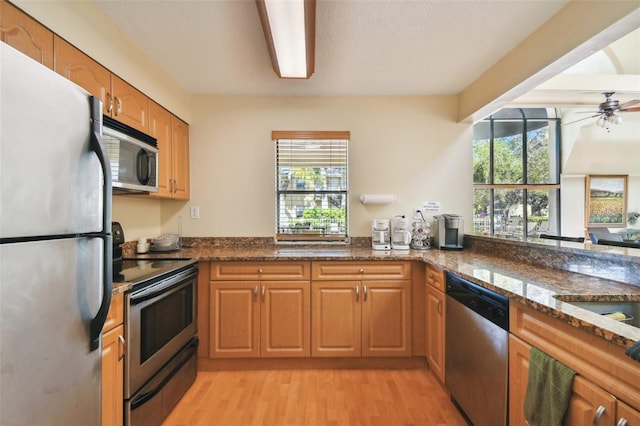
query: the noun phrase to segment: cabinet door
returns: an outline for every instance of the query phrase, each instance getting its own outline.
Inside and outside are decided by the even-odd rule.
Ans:
[[[102,426],[119,426],[123,425],[124,411],[123,403],[124,399],[123,385],[124,373],[124,348],[123,344],[124,326],[121,325],[102,335]]]
[[[261,357],[310,357],[310,283],[306,282],[263,282],[261,288]]]
[[[0,40],[49,68],[53,70],[54,58],[54,37],[53,32],[14,6],[4,0],[0,0]]]
[[[159,191],[156,193],[150,193],[150,197],[155,197],[172,198],[171,174],[172,162],[172,137],[171,114],[155,102],[150,102],[149,115],[149,133],[152,137],[156,138],[159,152],[158,157],[158,185]]]
[[[189,125],[172,115],[171,119],[172,127],[172,162],[173,198],[183,200],[189,200],[190,196],[190,178],[189,155]]]
[[[320,357],[324,356],[355,357],[361,356],[361,295],[360,281],[323,281],[321,282],[312,282],[312,356]]]
[[[445,370],[444,366],[445,358],[444,344],[445,328],[445,294],[427,284],[425,298],[426,296],[426,339],[427,349],[426,351],[429,367],[439,380],[444,384]]]
[[[509,426],[523,426],[527,425],[524,413],[524,405],[528,379],[529,355],[531,346],[513,335],[509,335]]]
[[[568,409],[565,417],[564,426],[599,425],[613,425],[615,417],[616,399],[612,395],[590,382],[579,376],[575,376],[573,381],[572,394]]]
[[[256,357],[260,356],[260,306],[258,298],[259,288],[259,282],[230,282],[220,281],[211,283],[210,292],[210,358]]]
[[[145,133],[149,133],[149,100],[145,95],[123,80],[114,75],[111,75],[111,84],[114,102],[112,116],[119,121]]]
[[[112,100],[110,87],[111,81],[111,75],[108,70],[76,48],[64,40],[55,35],[54,44],[55,49],[54,69],[57,73],[80,86],[101,100],[103,104],[103,114],[109,115],[112,107]]]
[[[625,404],[618,400],[616,406],[617,407],[616,414],[616,426],[640,426],[640,412]]]
[[[410,281],[390,282],[362,281],[362,356],[411,356],[411,324]]]
[[[612,395],[580,376],[576,375],[573,381],[571,398],[564,420],[564,426],[579,426],[596,424],[603,425],[613,425],[615,416],[616,400]],[[526,425],[524,414],[524,403],[526,395],[529,363],[529,354],[531,346],[511,334],[509,340],[509,425],[515,426]],[[598,414],[600,406],[602,413]]]

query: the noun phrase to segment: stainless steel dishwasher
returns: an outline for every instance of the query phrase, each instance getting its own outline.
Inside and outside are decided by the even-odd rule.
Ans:
[[[450,392],[452,399],[468,419],[476,426],[507,425],[508,374],[508,346],[509,302],[507,297],[486,289],[451,273],[447,273],[446,290],[445,373],[445,383]]]

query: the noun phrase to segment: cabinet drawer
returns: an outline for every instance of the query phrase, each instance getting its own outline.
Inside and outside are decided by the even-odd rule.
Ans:
[[[411,273],[411,263],[400,261],[396,262],[392,261],[386,262],[355,262],[327,261],[325,262],[313,262],[312,267],[312,280],[332,280],[355,279],[359,280],[366,279],[410,279]]]
[[[425,269],[425,283],[443,292],[445,291],[445,276],[443,271],[431,265],[426,264]]]
[[[124,313],[124,295],[121,293],[112,296],[110,307],[103,328],[103,333],[107,332],[119,325],[123,323]]]
[[[252,262],[234,261],[227,262],[212,262],[210,268],[210,280],[308,280],[310,277],[310,262],[285,261]]]

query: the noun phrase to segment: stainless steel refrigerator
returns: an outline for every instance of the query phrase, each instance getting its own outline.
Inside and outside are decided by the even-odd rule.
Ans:
[[[101,142],[101,103],[81,88],[5,44],[0,42],[0,425],[99,425],[101,420],[101,365],[100,334],[111,300],[111,176]]]

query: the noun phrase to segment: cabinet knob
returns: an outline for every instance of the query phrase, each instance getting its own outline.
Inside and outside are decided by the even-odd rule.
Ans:
[[[259,268],[258,271],[258,273],[262,274],[263,273],[263,269],[261,268]]]
[[[364,273],[365,272],[363,268],[362,267],[359,271],[359,273]]]

